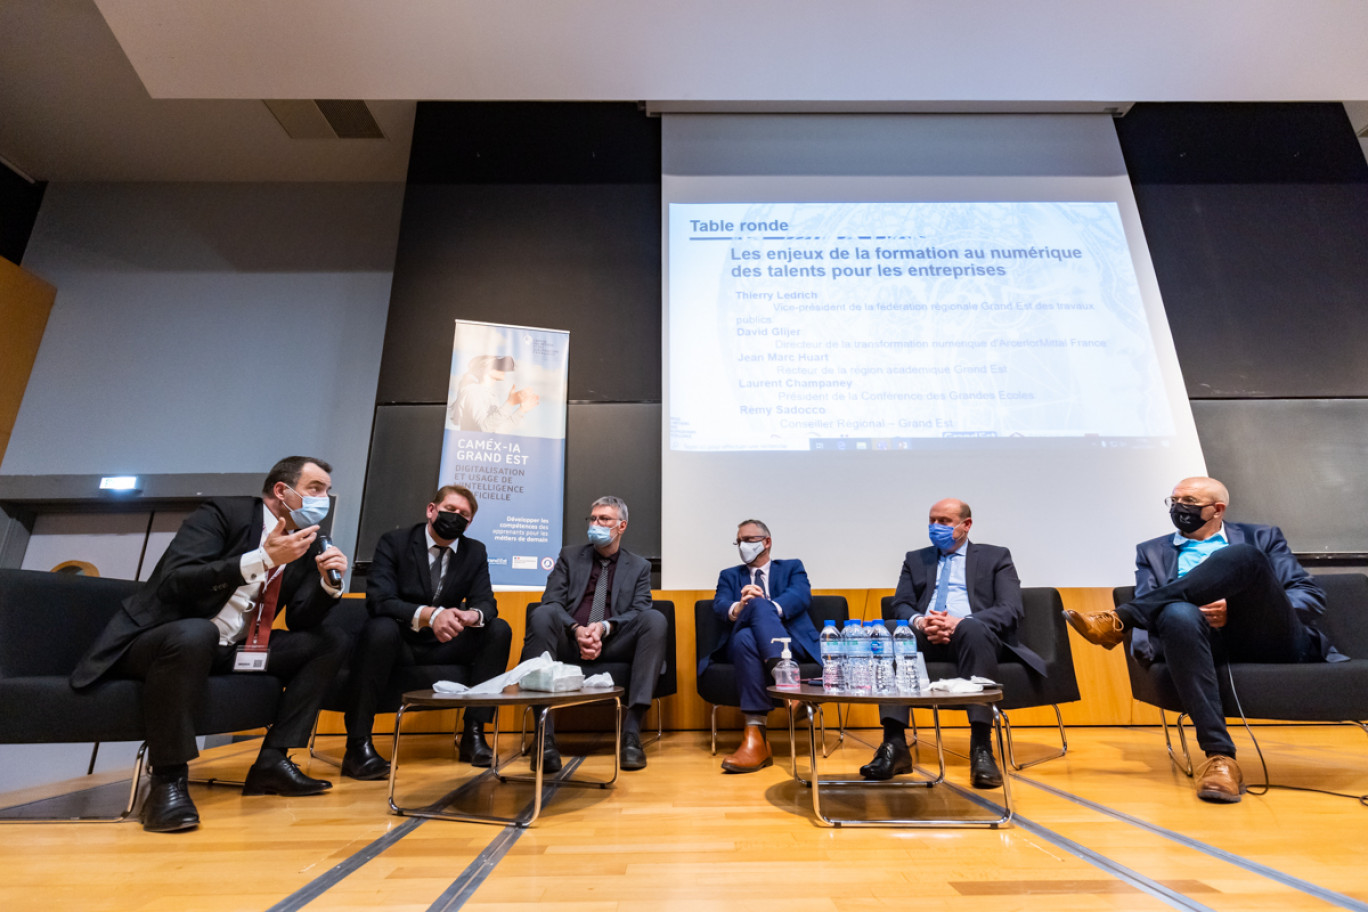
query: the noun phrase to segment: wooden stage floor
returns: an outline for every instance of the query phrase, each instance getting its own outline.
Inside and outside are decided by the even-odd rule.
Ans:
[[[305,768],[337,783],[327,795],[294,799],[243,796],[232,787],[192,787],[204,823],[193,833],[145,834],[137,824],[0,824],[0,909],[6,910],[342,910],[361,909],[511,912],[540,905],[562,912],[648,912],[770,908],[787,912],[849,912],[872,909],[1057,910],[1138,909],[1291,910],[1335,907],[1368,910],[1368,807],[1352,799],[1278,790],[1227,807],[1199,803],[1189,780],[1170,767],[1158,728],[1074,727],[1068,756],[1028,769],[1014,778],[1018,822],[1008,829],[831,829],[815,824],[808,792],[790,779],[786,731],[772,730],[776,765],[753,775],[723,775],[703,732],[670,733],[648,749],[649,768],[622,775],[615,790],[557,789],[535,827],[524,829],[390,816],[385,805],[386,784],[345,781],[319,760]],[[1256,729],[1275,781],[1361,794],[1368,790],[1368,737],[1349,726],[1261,726]],[[449,736],[415,735],[404,763],[406,802],[437,799],[457,788],[456,802],[510,811],[529,800],[530,787],[492,788],[490,777],[452,760]],[[255,753],[256,740],[214,748],[192,766],[192,774],[240,778]],[[869,759],[877,731],[850,734],[824,769],[852,771]],[[600,735],[563,735],[562,751],[590,750],[579,770],[590,775],[611,769]],[[1044,752],[1054,731],[1018,727],[1018,757]],[[1243,731],[1236,734],[1246,778],[1261,778],[1256,755]],[[973,810],[968,788],[937,799],[919,793],[911,802],[943,801]],[[947,779],[967,787],[967,762],[952,755]],[[947,747],[966,750],[966,729],[947,729]],[[123,788],[111,785],[98,793],[117,804]],[[340,738],[330,738],[323,748],[340,752]],[[720,747],[729,750],[737,735],[728,731]],[[978,792],[980,798],[998,801],[1002,792]],[[83,780],[49,793],[87,787]]]

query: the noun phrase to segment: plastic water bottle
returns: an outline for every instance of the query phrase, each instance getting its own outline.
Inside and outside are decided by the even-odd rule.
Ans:
[[[883,620],[867,621],[867,633],[871,658],[872,684],[873,692],[883,694],[893,693],[895,685],[894,678],[894,658],[891,637]]]
[[[859,620],[852,620],[847,625],[843,640],[846,647],[846,692],[856,695],[868,695],[872,688],[872,679],[869,646],[869,641]]]
[[[896,668],[896,685],[898,693],[909,694],[919,693],[921,689],[917,671],[917,638],[907,619],[899,619],[896,623],[892,641]]]
[[[820,649],[823,668],[822,675],[823,690],[827,693],[839,693],[842,687],[841,648],[841,632],[837,630],[834,619],[826,619],[820,634]]]

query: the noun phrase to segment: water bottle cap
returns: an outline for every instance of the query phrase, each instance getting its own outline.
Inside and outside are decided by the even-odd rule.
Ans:
[[[908,620],[904,619],[897,619],[895,626],[900,627],[904,627],[908,626]]]
[[[826,619],[824,622],[824,627],[834,627],[835,623],[834,619]]]

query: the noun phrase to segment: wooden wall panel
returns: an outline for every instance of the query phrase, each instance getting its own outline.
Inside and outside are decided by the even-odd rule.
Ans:
[[[2,460],[9,441],[55,297],[55,287],[4,258],[0,258],[0,374],[0,460]]]

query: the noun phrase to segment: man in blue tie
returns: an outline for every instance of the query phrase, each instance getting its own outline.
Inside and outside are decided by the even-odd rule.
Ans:
[[[723,634],[717,648],[700,662],[699,674],[713,661],[729,661],[734,664],[742,711],[746,717],[742,745],[722,761],[722,769],[734,773],[752,773],[772,764],[772,753],[766,737],[766,718],[773,705],[765,690],[771,681],[770,671],[782,653],[782,644],[771,641],[776,638],[789,637],[794,661],[815,661],[819,653],[818,635],[809,615],[812,592],[801,560],[771,560],[772,539],[767,525],[759,520],[747,519],[738,526],[736,543],[742,563],[720,571],[713,609],[723,626]]]
[[[1044,661],[1034,652],[1017,641],[1017,628],[1023,613],[1019,579],[1008,548],[970,542],[967,537],[974,520],[968,503],[950,497],[934,503],[929,512],[930,547],[906,553],[892,607],[896,618],[909,620],[918,638],[918,647],[930,661],[954,661],[959,676],[968,678],[975,675],[997,681],[999,656],[1008,651],[1038,674],[1045,673]],[[872,761],[859,770],[866,779],[883,780],[912,770],[912,761],[904,733],[909,720],[906,706],[880,706],[884,737]],[[966,708],[971,730],[970,751],[972,785],[977,788],[998,788],[1003,781],[990,747],[992,712],[986,705]]]
[[[1279,527],[1223,521],[1230,499],[1225,485],[1210,477],[1190,477],[1178,483],[1166,501],[1176,531],[1137,545],[1135,600],[1114,610],[1086,613],[1064,611],[1070,625],[1089,642],[1111,649],[1123,641],[1125,629],[1133,629],[1131,651],[1146,666],[1162,655],[1207,759],[1196,775],[1198,797],[1209,802],[1236,803],[1246,789],[1226,725],[1216,666],[1231,661],[1278,663],[1345,660],[1315,624],[1325,608],[1325,593],[1293,556]]]

